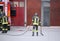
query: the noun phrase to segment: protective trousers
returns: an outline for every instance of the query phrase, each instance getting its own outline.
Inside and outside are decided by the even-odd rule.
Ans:
[[[32,36],[34,36],[34,32],[36,32],[37,37],[38,35],[38,25],[34,25],[33,28],[32,32]],[[35,29],[36,29],[36,30],[35,31]]]
[[[2,33],[7,33],[8,29],[7,24],[4,24],[2,29]]]

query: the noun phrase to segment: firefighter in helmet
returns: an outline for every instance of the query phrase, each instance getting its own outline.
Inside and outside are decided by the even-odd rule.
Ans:
[[[0,8],[0,31],[2,31],[2,10]]]
[[[38,30],[39,20],[38,13],[35,13],[33,17],[32,18],[33,28],[32,32],[32,36],[34,36],[34,32],[36,31],[36,35],[38,36]],[[36,30],[35,31],[35,29],[36,29]]]
[[[8,26],[8,17],[4,14],[6,13],[3,13],[2,22],[2,27],[3,25],[2,32],[3,33],[7,33],[8,29],[7,24]]]

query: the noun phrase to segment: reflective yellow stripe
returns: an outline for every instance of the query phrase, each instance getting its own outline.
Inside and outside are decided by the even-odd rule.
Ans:
[[[8,21],[6,16],[5,15],[2,19],[2,24],[8,24]]]
[[[33,33],[35,30],[32,30]]]
[[[4,30],[6,29],[1,29]]]
[[[7,30],[9,29],[4,29]]]
[[[33,23],[33,25],[40,25],[37,23]]]
[[[32,30],[32,32],[38,32],[38,30]]]
[[[3,22],[5,23],[1,23],[4,24],[8,24],[8,22]]]
[[[10,24],[7,25],[10,26]]]
[[[38,30],[35,31],[38,32]]]

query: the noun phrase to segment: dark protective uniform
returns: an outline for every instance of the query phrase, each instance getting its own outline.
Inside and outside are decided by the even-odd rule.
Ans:
[[[38,29],[39,21],[39,17],[37,16],[33,16],[32,20],[33,24],[32,36],[34,36],[34,33],[36,27],[36,34],[38,37]]]
[[[2,24],[3,28],[2,29],[2,33],[7,33],[8,29],[8,20],[7,16],[3,16],[2,19]]]

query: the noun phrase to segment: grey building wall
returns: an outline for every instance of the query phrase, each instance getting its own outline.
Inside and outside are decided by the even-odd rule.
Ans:
[[[41,5],[41,25],[44,26],[49,26],[50,24],[50,0],[41,0],[42,4]]]

